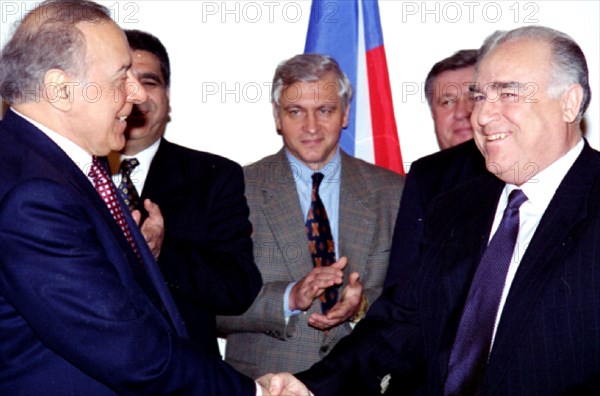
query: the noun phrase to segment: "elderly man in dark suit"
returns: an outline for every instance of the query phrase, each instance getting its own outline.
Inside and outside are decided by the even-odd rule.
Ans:
[[[220,359],[198,349],[187,338],[187,332],[153,257],[137,225],[119,197],[101,158],[113,150],[120,150],[125,143],[124,130],[133,105],[144,102],[148,97],[131,70],[131,53],[123,32],[110,18],[109,9],[87,1],[55,0],[42,3],[25,17],[0,56],[0,94],[12,106],[0,124],[0,304],[0,395],[90,395],[255,394],[258,386],[250,379],[236,372]]]
[[[591,100],[586,59],[579,46],[566,34],[540,26],[527,26],[507,32],[497,32],[486,40],[477,63],[475,84],[472,88],[475,104],[472,117],[475,139],[490,172],[447,193],[435,203],[426,219],[423,247],[418,264],[394,289],[388,289],[350,336],[341,342],[326,359],[297,376],[317,395],[339,395],[351,389],[360,394],[528,395],[596,394],[600,393],[600,318],[599,250],[595,248],[600,242],[600,158],[582,136],[579,124]],[[308,393],[292,376],[279,375],[274,382],[292,387],[299,393]]]
[[[250,207],[255,257],[265,283],[257,299],[246,313],[239,317],[220,318],[219,326],[227,335],[226,361],[247,375],[256,376],[272,371],[305,369],[326,355],[337,342],[351,331],[353,323],[361,318],[368,305],[379,296],[387,268],[392,231],[404,180],[397,174],[349,156],[339,149],[339,138],[347,122],[352,90],[349,81],[332,58],[316,54],[303,54],[282,62],[276,70],[273,87],[273,108],[277,130],[284,142],[284,149],[245,168],[246,194]],[[316,218],[325,214],[327,226]],[[319,245],[325,247],[327,257],[322,257]]]
[[[132,71],[148,94],[148,99],[143,103],[135,105],[127,121],[126,144],[119,156],[110,156],[113,167],[121,170],[113,178],[133,209],[140,208],[144,200],[150,199],[160,206],[165,224],[165,237],[158,259],[158,264],[185,322],[191,340],[207,352],[219,357],[215,320],[216,315],[239,315],[249,307],[261,288],[261,275],[253,260],[251,233],[251,225],[248,219],[249,212],[245,197],[242,168],[234,162],[216,155],[187,148],[172,143],[163,138],[169,120],[170,106],[169,94],[170,80],[170,63],[167,51],[159,39],[148,33],[136,30],[127,30],[125,33],[132,51]],[[135,163],[135,169],[125,165]]]

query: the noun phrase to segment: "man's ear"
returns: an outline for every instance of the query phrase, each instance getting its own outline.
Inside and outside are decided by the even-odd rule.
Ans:
[[[279,106],[277,106],[273,101],[272,106],[273,114],[277,132],[280,136],[282,127],[279,111]]]
[[[63,70],[57,69],[49,69],[44,76],[44,85],[42,91],[43,99],[56,108],[62,111],[68,111],[71,107],[74,99],[73,84],[68,84],[67,74]]]
[[[561,103],[563,115],[563,120],[568,123],[576,121],[582,102],[583,98],[583,91],[582,87],[578,84],[574,84],[567,89],[563,94],[561,98]]]
[[[170,103],[170,88],[167,88],[166,90],[166,94],[168,105],[168,117],[169,121],[171,120],[170,116],[172,109]]]
[[[345,111],[344,112],[343,119],[342,128],[346,128],[348,126],[350,109],[350,102],[346,107]]]

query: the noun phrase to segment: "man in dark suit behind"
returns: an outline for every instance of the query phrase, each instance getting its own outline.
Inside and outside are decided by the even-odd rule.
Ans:
[[[424,220],[428,209],[436,197],[463,183],[487,172],[484,159],[472,138],[473,132],[470,122],[473,105],[468,89],[473,80],[474,65],[477,59],[477,50],[459,50],[451,56],[436,63],[428,73],[425,83],[426,96],[434,124],[435,132],[441,151],[419,159],[411,164],[402,197],[395,226],[388,270],[384,286],[386,288],[400,280],[410,264],[416,259],[423,234]]]
[[[0,124],[0,328],[0,395],[13,395],[192,395],[256,394],[256,383],[236,372],[221,360],[197,348],[187,340],[187,333],[154,259],[138,227],[118,196],[100,157],[123,147],[125,122],[134,104],[145,102],[147,95],[131,71],[131,54],[124,33],[111,19],[107,8],[88,1],[54,0],[40,4],[24,18],[0,56],[0,95],[12,106]]]
[[[251,305],[262,285],[261,276],[253,260],[251,233],[251,225],[248,219],[249,211],[244,194],[243,172],[239,165],[223,157],[186,148],[172,143],[163,138],[169,118],[170,63],[167,51],[158,38],[139,30],[127,30],[125,33],[132,51],[132,71],[148,93],[148,100],[134,106],[125,134],[127,141],[120,157],[122,161],[135,159],[138,164],[130,178],[133,183],[129,190],[141,191],[141,200],[150,199],[159,205],[165,221],[165,237],[157,262],[173,296],[188,330],[190,339],[211,354],[218,355],[215,315],[240,315]],[[117,185],[126,183],[118,172],[113,179]],[[113,168],[119,168],[119,161],[115,161]]]
[[[542,26],[527,26],[507,32],[496,32],[484,42],[476,68],[476,78],[472,90],[475,103],[471,119],[476,141],[490,172],[462,185],[436,201],[426,219],[423,246],[417,266],[392,289],[388,289],[361,323],[322,361],[298,376],[317,395],[337,395],[350,388],[366,394],[525,395],[600,394],[600,273],[600,157],[583,139],[579,124],[590,101],[587,63],[581,49],[568,35]],[[306,390],[293,377],[283,374],[273,379],[305,394]],[[496,235],[507,235],[506,229],[514,229],[514,244],[497,243]],[[518,210],[508,203],[515,194],[526,199]],[[493,275],[486,271],[500,268],[500,256],[506,257],[504,270]],[[486,313],[489,320],[469,322],[468,317]],[[461,353],[472,352],[476,359],[453,359]],[[498,256],[486,254],[492,246],[498,246]],[[503,212],[519,213],[508,222]],[[481,340],[480,347],[463,342],[469,340]],[[457,369],[469,360],[474,364]],[[492,300],[492,289],[498,292]]]
[[[390,262],[384,286],[386,288],[396,283],[404,276],[403,274],[418,256],[419,248],[423,236],[426,214],[436,199],[443,199],[444,194],[460,185],[477,177],[487,173],[484,159],[477,147],[475,142],[472,138],[466,142],[419,159],[412,164],[406,178],[405,188],[401,200],[395,226],[390,256]]]
[[[434,124],[434,130],[440,150],[444,150],[456,146],[473,138],[473,130],[470,123],[470,116],[472,112],[473,104],[470,98],[469,87],[473,80],[474,68],[478,51],[474,49],[464,49],[456,52],[452,55],[435,63],[427,74],[425,81],[425,95]]]

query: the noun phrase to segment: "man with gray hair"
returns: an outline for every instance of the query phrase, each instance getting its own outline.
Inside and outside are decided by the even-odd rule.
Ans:
[[[25,17],[0,54],[0,94],[11,106],[0,124],[0,298],[0,394],[5,395],[99,396],[124,395],[255,395],[258,384],[234,370],[219,358],[199,350],[189,341],[187,331],[154,259],[136,223],[119,197],[107,171],[104,156],[124,146],[126,121],[134,105],[145,102],[148,95],[131,70],[132,56],[124,32],[111,19],[107,8],[89,1],[54,0],[41,3]],[[149,205],[150,218],[157,208]]]
[[[339,147],[340,134],[347,124],[352,91],[351,84],[334,59],[320,54],[301,54],[281,63],[276,70],[273,83],[273,111],[277,132],[283,137],[284,149],[245,168],[246,195],[252,224],[255,261],[262,274],[264,285],[256,300],[245,314],[237,317],[220,317],[218,326],[227,336],[226,361],[242,372],[253,377],[274,371],[296,371],[306,369],[326,355],[337,342],[351,331],[353,324],[361,319],[368,306],[380,294],[387,267],[392,232],[404,179],[399,175],[347,155]]]
[[[527,26],[507,32],[497,32],[485,41],[478,60],[472,94],[475,102],[472,119],[476,142],[485,159],[489,172],[443,195],[428,213],[420,258],[411,272],[376,302],[365,319],[323,361],[297,376],[316,395],[340,395],[352,388],[354,394],[531,395],[600,394],[600,279],[599,275],[600,245],[600,157],[583,138],[579,124],[591,100],[586,59],[577,43],[566,34],[542,26]],[[295,378],[281,373],[271,381],[303,394],[309,393]]]

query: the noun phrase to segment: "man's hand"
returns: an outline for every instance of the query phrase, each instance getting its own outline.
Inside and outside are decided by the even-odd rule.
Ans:
[[[281,373],[277,374],[267,374],[255,380],[262,386],[264,396],[270,395],[275,396],[313,396],[312,392],[310,392],[306,386],[290,373]]]
[[[149,199],[144,200],[144,209],[148,212],[148,216],[140,228],[141,232],[156,260],[159,256],[164,238],[164,220],[159,207]],[[138,226],[141,219],[141,214],[139,210],[135,210],[131,213]]]
[[[308,318],[308,325],[321,330],[327,330],[340,324],[355,316],[359,311],[362,299],[363,284],[359,281],[360,276],[358,272],[352,272],[349,277],[349,284],[343,289],[340,300],[328,311],[326,315],[314,313]]]
[[[289,298],[289,308],[291,311],[298,310],[306,310],[311,306],[314,299],[318,297],[330,286],[341,284],[343,281],[343,269],[347,263],[347,257],[341,257],[337,262],[329,266],[320,267],[316,267],[312,270],[301,280],[292,287]]]

